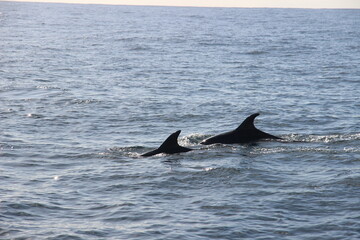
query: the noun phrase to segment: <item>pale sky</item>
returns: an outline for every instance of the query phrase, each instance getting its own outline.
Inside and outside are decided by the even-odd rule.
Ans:
[[[22,2],[42,2],[65,3],[97,4],[129,5],[141,5],[164,6],[189,6],[200,7],[202,6],[207,7],[249,7],[282,8],[341,8],[360,9],[360,0],[15,0]],[[4,0],[7,1],[14,1],[12,0]]]

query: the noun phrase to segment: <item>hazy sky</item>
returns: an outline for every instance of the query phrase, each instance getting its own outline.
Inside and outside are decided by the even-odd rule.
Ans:
[[[360,9],[360,0],[18,0],[16,1],[31,2],[61,2],[65,3],[104,4],[127,5],[145,5],[168,6],[197,6],[220,7],[269,7],[292,8],[355,8]],[[7,1],[14,1],[12,0],[4,0]]]

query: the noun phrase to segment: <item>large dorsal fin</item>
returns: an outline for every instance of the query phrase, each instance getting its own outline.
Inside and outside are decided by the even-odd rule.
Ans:
[[[261,114],[257,113],[256,113],[251,115],[244,120],[239,127],[234,130],[214,136],[209,138],[202,141],[201,144],[207,145],[217,143],[229,144],[240,143],[245,143],[254,142],[263,139],[281,139],[281,138],[271,135],[260,130],[255,127],[254,122],[255,118]]]
[[[178,141],[178,137],[181,132],[181,130],[179,130],[174,133],[173,133],[163,142],[159,148],[159,150],[172,148],[177,147],[179,146]]]
[[[257,113],[254,113],[256,114],[253,114],[246,118],[241,124],[235,131],[247,129],[256,129],[254,123],[255,118],[261,114]]]

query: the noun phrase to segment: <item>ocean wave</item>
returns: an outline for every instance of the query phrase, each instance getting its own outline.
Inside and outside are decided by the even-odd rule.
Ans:
[[[179,144],[185,146],[192,146],[197,145],[203,140],[206,138],[208,138],[210,135],[195,133],[191,134],[183,137],[181,137],[178,139]]]
[[[69,102],[67,103],[72,104],[78,105],[87,104],[100,103],[101,101],[97,99],[74,99]]]
[[[245,52],[245,54],[250,55],[261,55],[269,53],[267,51],[259,50],[255,50],[251,51]]]
[[[299,142],[320,143],[333,143],[340,142],[353,141],[360,140],[360,133],[353,133],[349,134],[341,134],[321,135],[303,135],[295,134],[285,135],[284,137],[285,141],[295,142]]]

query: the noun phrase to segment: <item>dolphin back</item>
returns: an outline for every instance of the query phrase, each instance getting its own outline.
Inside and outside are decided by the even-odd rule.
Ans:
[[[246,118],[239,126],[239,127],[232,131],[217,135],[213,137],[207,139],[201,142],[201,144],[206,145],[208,145],[216,143],[229,144],[242,143],[246,143],[253,142],[264,139],[282,139],[280,138],[264,132],[260,130],[255,127],[254,122],[255,118],[260,115],[259,113],[255,113]]]
[[[155,155],[160,153],[162,152],[158,149],[155,149],[155,150],[147,152],[141,155],[141,156],[146,157]]]

